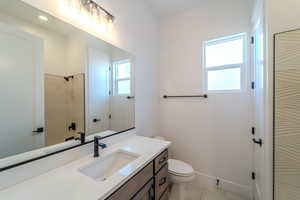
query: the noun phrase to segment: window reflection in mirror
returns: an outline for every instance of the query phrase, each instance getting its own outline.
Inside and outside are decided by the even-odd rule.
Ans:
[[[129,60],[123,60],[125,61],[121,61],[115,62],[113,66],[114,66],[113,70],[115,71],[114,76],[114,86],[115,90],[114,91],[114,95],[120,95],[118,96],[125,95],[130,95],[131,93],[131,64]]]

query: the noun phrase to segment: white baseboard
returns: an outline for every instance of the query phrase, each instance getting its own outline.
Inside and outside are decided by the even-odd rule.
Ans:
[[[215,177],[198,172],[196,172],[196,176],[195,183],[198,185],[200,185],[200,187],[209,189],[213,189],[217,188],[217,180],[220,180],[219,184],[219,188],[223,190],[224,191],[229,192],[244,198],[248,200],[252,200],[252,192],[251,187],[244,185],[238,184],[231,181],[226,180],[221,178]]]

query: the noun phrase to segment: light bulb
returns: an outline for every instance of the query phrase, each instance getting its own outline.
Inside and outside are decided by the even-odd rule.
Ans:
[[[108,21],[109,24],[113,23],[113,17],[111,16],[109,16]]]
[[[47,22],[49,20],[46,16],[42,15],[40,15],[39,18],[41,21]]]

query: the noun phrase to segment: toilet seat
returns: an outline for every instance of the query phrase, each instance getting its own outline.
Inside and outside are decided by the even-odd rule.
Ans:
[[[169,173],[174,175],[177,176],[185,177],[189,177],[194,175],[194,169],[188,164],[182,161],[173,159],[169,159],[168,162],[168,167]]]

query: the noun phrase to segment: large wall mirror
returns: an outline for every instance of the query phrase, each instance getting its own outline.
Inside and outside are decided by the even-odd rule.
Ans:
[[[112,134],[133,128],[135,124],[134,109],[134,59],[133,55],[99,39],[64,22],[18,0],[0,1],[0,91],[1,95],[0,102],[0,161],[24,153],[42,149],[63,143],[77,144],[78,133],[83,132],[88,136],[97,133],[108,131]]]

